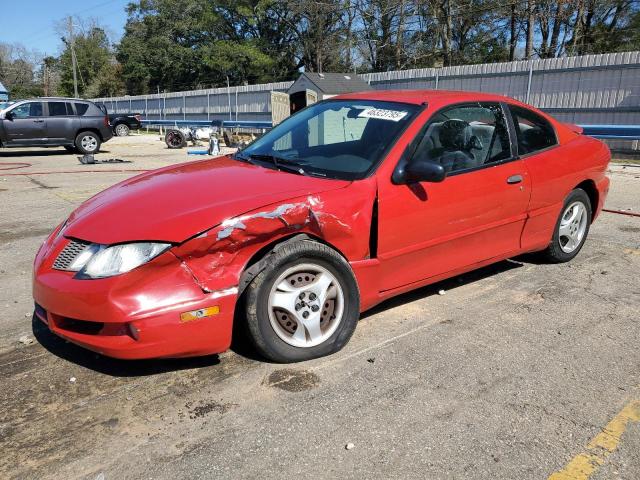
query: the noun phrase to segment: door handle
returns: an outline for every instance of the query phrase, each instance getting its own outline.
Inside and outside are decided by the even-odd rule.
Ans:
[[[517,175],[513,175],[507,178],[507,183],[510,184],[515,184],[519,183],[523,181],[523,179],[522,175],[518,174]]]
[[[37,123],[44,123],[44,120],[35,120],[32,122]]]

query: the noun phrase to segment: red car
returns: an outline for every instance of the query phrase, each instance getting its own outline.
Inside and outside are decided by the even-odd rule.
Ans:
[[[581,134],[579,127],[562,123],[516,100],[489,94],[446,91],[382,91],[342,95],[301,110],[235,155],[161,168],[124,181],[87,200],[46,240],[35,258],[33,292],[37,315],[59,337],[108,356],[127,359],[202,355],[225,351],[230,346],[234,321],[240,324],[261,355],[275,362],[294,362],[329,354],[342,348],[352,335],[361,312],[390,297],[521,253],[541,251],[552,262],[568,262],[579,252],[608,192],[609,181],[605,173],[611,155],[605,144]]]

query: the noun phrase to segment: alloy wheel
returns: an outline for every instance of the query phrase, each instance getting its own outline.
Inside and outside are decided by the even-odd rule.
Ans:
[[[88,152],[94,152],[97,148],[98,143],[95,137],[88,135],[86,135],[81,138],[81,145],[84,150]]]
[[[587,227],[587,223],[588,217],[585,205],[581,202],[574,202],[567,207],[564,212],[560,221],[558,238],[562,251],[566,253],[570,253],[580,246],[585,234]]]
[[[268,309],[270,323],[277,336],[288,344],[297,347],[312,347],[320,344],[327,340],[336,330],[342,319],[344,311],[344,293],[338,280],[328,269],[316,264],[300,264],[285,270],[275,281],[270,291]]]

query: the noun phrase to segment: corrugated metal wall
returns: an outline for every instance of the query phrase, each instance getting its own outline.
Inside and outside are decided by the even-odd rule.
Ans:
[[[145,95],[93,99],[105,104],[110,113],[142,113],[146,119],[159,119],[178,120],[183,119],[212,120],[235,120],[237,115],[238,120],[271,121],[270,91],[286,91],[293,82],[280,82],[274,83],[243,86],[227,88],[219,88]]]
[[[376,89],[447,89],[492,92],[514,97],[549,112],[562,121],[583,124],[640,124],[640,51],[539,60],[383,72],[360,75]],[[292,82],[275,83],[140,96],[94,99],[104,103],[111,112],[139,112],[149,119],[208,119],[271,120],[270,91],[287,91]],[[610,142],[613,147],[630,148],[630,142]],[[635,141],[632,148],[640,148]]]

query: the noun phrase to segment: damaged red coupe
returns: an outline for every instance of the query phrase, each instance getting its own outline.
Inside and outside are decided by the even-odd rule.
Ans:
[[[552,263],[570,261],[583,246],[591,223],[601,210],[610,183],[605,173],[611,155],[604,144],[516,100],[489,94],[439,91],[385,91],[344,95],[309,106],[234,155],[162,168],[121,182],[85,202],[46,239],[35,260],[33,291],[36,315],[56,334],[72,342],[105,355],[125,359],[192,356],[222,352],[230,347],[234,322],[265,358],[279,362],[294,362],[329,354],[345,346],[355,329],[360,312],[392,296],[525,252],[542,252]]]

